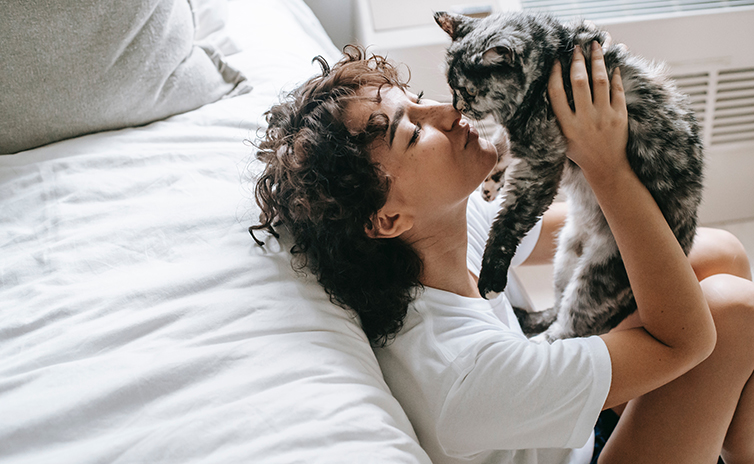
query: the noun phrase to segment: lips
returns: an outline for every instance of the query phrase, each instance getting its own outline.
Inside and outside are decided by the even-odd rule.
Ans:
[[[464,149],[467,147],[470,142],[474,142],[475,141],[479,138],[479,134],[476,128],[469,123],[470,122],[466,121],[466,140],[464,145]]]

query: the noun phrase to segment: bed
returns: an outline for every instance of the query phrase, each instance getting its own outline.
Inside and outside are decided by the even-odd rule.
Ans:
[[[258,215],[249,178],[257,170],[251,142],[264,128],[263,112],[285,92],[318,71],[315,54],[334,62],[340,55],[302,0],[213,0],[218,9],[207,12],[198,1],[189,2],[194,29],[202,27],[201,15],[220,11],[221,20],[197,44],[216,66],[226,87],[197,106],[130,122],[114,110],[134,102],[133,94],[90,105],[86,111],[101,112],[73,135],[64,131],[79,123],[58,104],[36,115],[24,113],[11,135],[33,128],[43,138],[50,130],[53,141],[0,157],[0,460],[4,463],[150,463],[171,462],[336,463],[429,463],[403,411],[391,395],[364,334],[353,316],[333,305],[313,278],[296,274],[290,265],[286,239],[267,238],[266,248],[257,246],[246,230]],[[5,128],[25,104],[6,92],[0,101],[0,117]],[[116,1],[100,12],[119,25]],[[6,79],[22,65],[4,63],[0,73]],[[42,23],[25,17],[24,27],[32,32]],[[90,85],[78,82],[74,86],[91,97]],[[199,91],[193,86],[179,100],[195,97]],[[53,74],[44,81],[47,89],[61,77]],[[184,0],[170,0],[173,15]],[[151,13],[166,0],[150,0]],[[69,95],[72,105],[90,104]],[[137,30],[156,26],[144,21]],[[27,75],[15,85],[28,84]]]

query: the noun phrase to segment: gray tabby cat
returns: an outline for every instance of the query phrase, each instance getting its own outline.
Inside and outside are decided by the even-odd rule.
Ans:
[[[566,158],[566,140],[560,130],[547,98],[547,81],[555,60],[561,61],[566,93],[573,109],[569,72],[574,46],[582,47],[589,71],[590,44],[595,40],[603,44],[607,35],[588,23],[565,25],[546,15],[508,14],[476,19],[440,12],[435,15],[436,22],[453,38],[447,53],[448,81],[453,91],[453,106],[477,120],[490,114],[509,132],[509,155],[501,154],[501,161],[489,184],[500,179],[505,171],[502,207],[494,223],[485,249],[479,281],[480,293],[486,297],[502,291],[506,285],[509,264],[520,241],[552,203],[560,185],[568,197],[568,217],[560,236],[554,264],[555,307],[542,313],[516,312],[527,336],[549,328],[540,338],[552,340],[607,332],[635,310],[636,305],[617,246],[593,193],[577,165]],[[703,154],[698,125],[683,95],[664,77],[660,68],[628,54],[624,47],[611,46],[604,52],[609,78],[616,67],[620,67],[627,103],[629,132],[627,154],[630,165],[655,199],[684,251],[688,254],[696,232],[697,211],[702,191]]]

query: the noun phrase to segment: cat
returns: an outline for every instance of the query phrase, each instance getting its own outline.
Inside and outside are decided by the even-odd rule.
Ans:
[[[484,186],[490,198],[502,182],[504,199],[490,232],[478,281],[480,293],[488,299],[506,288],[508,266],[521,239],[535,224],[551,204],[560,187],[566,195],[569,213],[559,237],[554,263],[555,307],[540,313],[515,310],[528,337],[543,331],[537,338],[548,340],[606,333],[634,311],[637,307],[618,248],[592,191],[577,165],[566,157],[567,144],[547,99],[547,82],[556,59],[561,62],[566,93],[573,109],[569,72],[574,46],[581,47],[589,70],[592,41],[604,44],[608,34],[587,22],[564,24],[549,15],[519,13],[494,15],[476,19],[438,11],[434,19],[453,39],[447,51],[447,79],[453,93],[453,106],[471,118],[480,119],[490,114],[507,130],[508,139],[498,143],[502,159]],[[620,67],[627,105],[629,138],[626,150],[629,164],[657,202],[686,255],[691,248],[697,227],[697,211],[702,196],[703,150],[699,127],[686,99],[665,76],[662,67],[629,54],[625,47],[610,45],[603,51],[609,78],[616,67]]]

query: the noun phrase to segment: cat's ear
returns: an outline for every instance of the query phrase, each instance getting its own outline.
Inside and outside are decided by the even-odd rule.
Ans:
[[[463,15],[453,14],[442,11],[440,12],[435,12],[434,17],[437,24],[451,37],[452,41],[462,37],[467,34],[467,28],[465,26],[473,20],[468,17]]]
[[[371,219],[371,224],[365,226],[366,235],[371,238],[394,238],[413,227],[413,219],[408,215],[399,213],[389,214],[383,210],[379,210]]]
[[[486,65],[506,64],[512,66],[514,62],[514,54],[511,48],[501,45],[495,46],[488,49],[482,54],[482,62]]]

